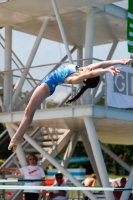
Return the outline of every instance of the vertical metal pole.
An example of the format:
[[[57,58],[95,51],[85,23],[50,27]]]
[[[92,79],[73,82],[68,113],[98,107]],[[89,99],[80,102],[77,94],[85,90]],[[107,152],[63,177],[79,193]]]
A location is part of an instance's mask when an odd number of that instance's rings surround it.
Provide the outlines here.
[[[102,187],[102,185],[101,180],[98,172],[98,168],[97,168],[93,153],[90,143],[87,136],[83,133],[82,135],[81,133],[81,137],[85,148],[87,154],[89,158],[94,171],[99,182]]]
[[[107,57],[107,60],[110,60],[112,57],[117,46],[118,42],[118,40],[115,40],[113,43],[113,44]]]
[[[22,166],[26,166],[27,164],[27,163],[24,152],[21,146],[22,145],[18,145],[16,152],[18,158],[21,165]],[[10,136],[11,139],[15,133],[15,132],[12,127],[11,127],[9,123],[6,123],[6,126]]]
[[[78,195],[78,200],[80,200],[80,191],[79,190],[77,191]]]
[[[87,11],[86,22],[86,26],[85,41],[85,59],[90,58],[94,57],[93,56],[93,52],[94,38],[94,32],[95,16],[95,10],[94,8],[90,9],[89,8],[85,11]],[[84,62],[84,66],[88,65],[92,63],[92,60],[87,60]]]
[[[10,103],[8,108],[9,112],[12,112],[13,110],[12,102],[13,88],[13,71],[11,71],[10,74]]]
[[[12,44],[12,27],[10,26],[6,26],[5,29],[5,53],[4,66],[4,70],[7,71],[11,70],[11,60]],[[4,107],[5,111],[8,111],[8,108],[10,104],[11,96],[12,87],[11,80],[12,80],[11,77],[12,73],[11,75],[10,72],[5,72],[4,75]]]
[[[56,0],[51,0],[52,2],[52,3],[56,17],[59,27],[63,41],[65,46],[69,61],[72,65],[73,62],[72,58],[69,48],[69,46],[65,32],[62,22],[58,9],[56,2]],[[71,95],[73,98],[73,85],[72,83],[71,90]],[[72,104],[73,106],[73,103]]]
[[[116,48],[117,47],[118,41],[116,41],[118,40],[114,41],[110,51],[108,55],[107,60],[110,60],[111,59]],[[107,108],[107,85],[106,74],[104,75],[102,75],[102,77],[105,76],[105,105]]]
[[[61,166],[64,166],[62,167],[67,168],[68,164],[69,164],[69,160],[70,160],[72,155],[77,143],[79,136],[79,132],[77,133],[76,131],[70,140],[69,144],[64,155],[63,160],[61,164]]]
[[[133,167],[132,167],[128,180],[125,186],[125,188],[132,188],[133,186]],[[132,191],[124,191],[126,192],[122,192],[122,196],[121,196],[120,200],[124,200],[128,199],[131,192]]]
[[[56,69],[61,65],[60,62],[62,62],[66,60],[67,60],[68,56],[67,54],[58,62],[60,63],[54,66],[56,67],[52,68],[52,70],[48,73],[50,73]],[[71,50],[70,53],[72,54],[77,48],[75,45]]]
[[[77,62],[78,67],[79,66],[83,66],[83,60],[78,60],[78,59],[83,59],[83,48],[81,47],[77,47],[77,59],[78,61]],[[84,100],[83,95],[80,97],[81,98],[77,100],[78,102],[79,105],[81,102],[82,106],[84,104]],[[79,88],[83,85],[82,84],[83,83],[78,84],[77,88]],[[79,101],[80,101],[80,102],[79,103]]]
[[[79,66],[83,66],[83,59],[82,61],[83,57],[83,47],[79,46],[77,48],[77,61],[78,59],[77,64]],[[80,59],[82,60],[79,60]]]
[[[110,187],[110,185],[107,172],[104,162],[102,154],[98,140],[96,132],[92,119],[89,117],[84,117],[84,121],[87,131],[90,142],[92,149],[95,160],[96,163],[98,168],[99,174],[103,187]],[[112,192],[108,192],[106,191],[105,193],[106,199],[110,200],[114,200],[114,197]]]
[[[45,17],[45,21],[43,23],[39,33],[37,37],[31,52],[25,67],[28,69],[25,69],[20,80],[16,90],[13,96],[13,102],[12,100],[13,106],[14,106],[20,93],[26,77],[30,67],[32,63],[38,48],[42,38],[44,35],[44,33],[50,20],[50,18],[49,17]]]
[[[59,27],[63,41],[65,46],[68,57],[70,63],[73,63],[72,57],[70,52],[67,39],[64,28],[63,27],[62,21],[60,16],[56,2],[56,0],[52,0],[52,3],[56,17]]]
[[[92,9],[87,9],[86,24],[85,42],[85,59],[90,58],[94,57],[93,56],[93,52],[94,36],[94,32],[95,16],[95,10],[94,8]],[[91,94],[90,90],[88,90],[84,93],[83,98],[84,96],[84,104],[88,104],[89,103],[91,98],[90,97],[90,92]],[[92,60],[87,60],[84,62],[84,66],[86,66],[92,63]]]

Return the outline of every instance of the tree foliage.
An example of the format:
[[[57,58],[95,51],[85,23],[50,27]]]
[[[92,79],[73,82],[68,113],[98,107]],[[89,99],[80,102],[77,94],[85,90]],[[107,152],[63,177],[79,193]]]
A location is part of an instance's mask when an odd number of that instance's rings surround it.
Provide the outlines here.
[[[110,144],[106,144],[107,148],[108,148],[118,156],[118,158],[122,159],[125,162],[130,166],[132,166],[133,164],[133,154],[132,156],[133,146],[131,145],[118,145]],[[125,170],[115,161],[107,154],[104,151],[103,154],[106,166],[109,173],[112,173],[116,175],[124,175],[129,173]]]
[[[9,136],[4,142],[2,142],[2,144],[0,146],[0,159],[4,159],[5,160],[11,155],[11,151],[8,150],[8,147],[10,140]],[[4,125],[0,123],[0,134],[3,134],[1,133],[5,130],[5,126]],[[2,140],[5,136],[3,136],[0,141],[2,141]],[[8,131],[6,134],[8,135]]]

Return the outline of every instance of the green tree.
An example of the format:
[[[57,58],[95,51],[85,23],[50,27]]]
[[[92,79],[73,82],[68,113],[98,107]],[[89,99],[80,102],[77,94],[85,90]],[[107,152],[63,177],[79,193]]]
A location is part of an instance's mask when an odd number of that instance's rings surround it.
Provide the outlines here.
[[[133,164],[133,156],[132,154],[133,150],[133,146],[131,145],[118,145],[110,144],[106,144],[107,148],[108,148],[113,152],[120,158],[124,161],[130,166],[132,166]],[[109,172],[113,173],[117,175],[123,175],[128,173],[115,161],[107,154],[104,152],[103,151],[104,160],[105,158],[105,163],[107,167],[108,171]]]
[[[0,149],[1,147],[0,154],[0,159],[6,159],[11,155],[11,151],[8,150],[8,145],[10,141],[10,140],[9,136],[7,139],[6,137],[6,140],[0,144]],[[6,129],[4,125],[1,123],[0,124],[0,134],[2,134],[2,132]],[[4,135],[1,139],[1,142],[3,140],[5,136]],[[8,135],[8,131],[6,134]]]

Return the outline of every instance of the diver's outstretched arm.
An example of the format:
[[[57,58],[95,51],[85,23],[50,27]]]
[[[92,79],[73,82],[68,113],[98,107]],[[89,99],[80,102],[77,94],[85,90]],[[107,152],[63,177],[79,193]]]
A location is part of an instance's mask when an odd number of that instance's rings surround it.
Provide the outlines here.
[[[116,68],[113,66],[105,69],[98,69],[86,72],[86,73],[81,74],[78,76],[72,76],[68,77],[65,79],[65,83],[70,84],[76,84],[80,83],[85,80],[89,78],[92,78],[106,73],[109,72],[113,75],[116,74],[120,73],[120,69],[122,68]]]
[[[103,61],[98,63],[94,63],[87,66],[85,67],[88,68],[89,70],[93,70],[99,68],[105,68],[113,65],[120,64],[125,65],[130,63],[132,59],[122,59],[120,60],[111,60]]]

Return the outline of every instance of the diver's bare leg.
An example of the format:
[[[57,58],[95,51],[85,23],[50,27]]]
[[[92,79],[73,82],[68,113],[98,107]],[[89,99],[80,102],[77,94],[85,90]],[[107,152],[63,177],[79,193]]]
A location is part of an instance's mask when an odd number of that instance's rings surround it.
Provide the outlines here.
[[[13,150],[15,150],[18,144],[22,143],[24,141],[23,136],[26,131],[30,125],[31,123],[35,112],[38,107],[44,100],[46,98],[49,96],[50,96],[50,91],[48,85],[44,83],[45,84],[42,84],[36,88],[26,108],[24,114],[24,116],[19,126],[17,131],[13,137],[9,145],[8,149],[11,150],[13,147]]]

